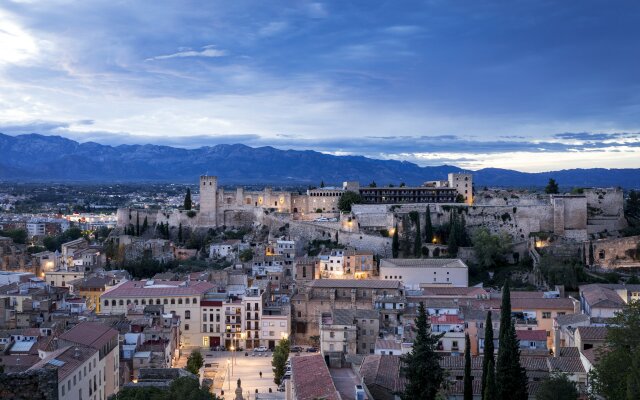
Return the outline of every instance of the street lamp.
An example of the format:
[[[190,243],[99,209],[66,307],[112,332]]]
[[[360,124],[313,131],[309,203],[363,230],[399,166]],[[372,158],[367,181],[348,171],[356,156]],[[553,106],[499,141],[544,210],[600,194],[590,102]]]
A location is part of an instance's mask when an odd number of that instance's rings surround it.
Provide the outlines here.
[[[232,373],[233,375],[233,366],[235,363],[235,347],[232,345],[230,348],[230,349],[232,353],[231,360],[232,360],[231,365]]]
[[[228,385],[228,390],[230,390],[230,376],[231,378],[230,371],[230,365],[231,363],[230,359],[227,359],[227,367]]]

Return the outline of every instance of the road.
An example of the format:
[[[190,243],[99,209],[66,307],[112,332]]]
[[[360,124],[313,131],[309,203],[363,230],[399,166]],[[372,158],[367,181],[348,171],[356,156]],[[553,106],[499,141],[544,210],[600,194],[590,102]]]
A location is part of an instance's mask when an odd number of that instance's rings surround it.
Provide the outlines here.
[[[355,400],[355,385],[360,384],[360,383],[354,371],[350,368],[331,368],[329,370],[335,385],[343,400]]]

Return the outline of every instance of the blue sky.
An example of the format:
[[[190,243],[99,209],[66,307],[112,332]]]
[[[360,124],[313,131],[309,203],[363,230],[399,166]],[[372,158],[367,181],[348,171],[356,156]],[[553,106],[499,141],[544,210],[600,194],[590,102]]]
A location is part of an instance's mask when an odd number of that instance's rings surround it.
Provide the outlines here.
[[[311,149],[334,154],[360,154],[372,157],[408,160],[423,165],[453,164],[472,169],[496,167],[535,171],[580,167],[640,167],[640,3],[636,1],[383,1],[120,1],[6,0],[0,3],[0,132],[13,135],[34,132],[108,144],[153,143],[187,147],[231,143],[299,149]]]

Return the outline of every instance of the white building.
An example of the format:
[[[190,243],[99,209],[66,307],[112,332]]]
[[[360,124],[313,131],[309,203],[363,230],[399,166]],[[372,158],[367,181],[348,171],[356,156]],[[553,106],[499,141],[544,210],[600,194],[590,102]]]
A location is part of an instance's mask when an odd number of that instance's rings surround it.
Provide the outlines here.
[[[183,346],[202,346],[204,342],[204,337],[209,337],[208,330],[203,331],[202,316],[200,304],[207,293],[215,291],[216,287],[213,283],[201,281],[161,281],[146,280],[142,281],[126,281],[114,287],[101,295],[101,314],[125,314],[129,306],[164,305],[164,312],[180,316]]]
[[[380,279],[387,280],[401,280],[406,289],[419,289],[422,287],[439,286],[468,287],[468,267],[464,262],[459,259],[383,259],[380,263]]]
[[[53,368],[57,369],[58,375],[58,398],[61,400],[82,400],[86,399],[95,400],[101,400],[106,398],[102,371],[99,367],[99,354],[98,350],[85,346],[65,346],[55,351],[28,369],[35,370],[46,368]]]
[[[27,232],[29,238],[32,238],[36,236],[44,236],[46,233],[46,224],[43,222],[28,222],[26,225]]]

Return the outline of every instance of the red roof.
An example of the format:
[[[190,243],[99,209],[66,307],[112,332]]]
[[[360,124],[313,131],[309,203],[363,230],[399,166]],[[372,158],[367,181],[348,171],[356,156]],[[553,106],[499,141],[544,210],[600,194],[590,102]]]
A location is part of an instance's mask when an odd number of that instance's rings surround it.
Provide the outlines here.
[[[522,340],[531,341],[546,341],[547,337],[547,334],[545,330],[516,330],[516,334],[518,339],[522,341]]]
[[[199,281],[195,282],[173,281],[160,281],[154,282],[151,280],[147,281],[128,281],[104,293],[101,298],[145,297],[152,296],[152,297],[165,296],[182,296],[201,295],[216,288],[214,284],[207,282]]]
[[[315,355],[291,357],[292,377],[292,382],[297,400],[312,400],[320,398],[324,400],[338,400],[340,399],[326,364],[321,354],[315,354]]]
[[[91,347],[99,350],[113,338],[118,336],[118,331],[104,324],[97,322],[82,322],[60,336],[61,339]]]
[[[223,303],[222,301],[203,300],[200,302],[200,306],[203,307],[221,307]]]
[[[442,315],[434,315],[430,316],[431,325],[432,324],[461,324],[465,322],[457,315],[454,315],[444,314]]]

